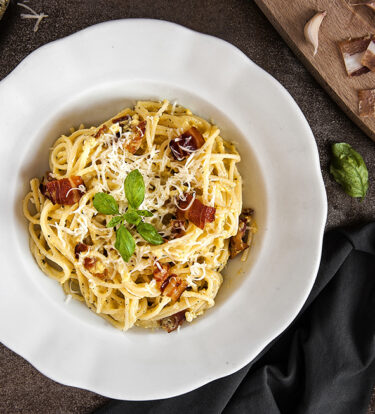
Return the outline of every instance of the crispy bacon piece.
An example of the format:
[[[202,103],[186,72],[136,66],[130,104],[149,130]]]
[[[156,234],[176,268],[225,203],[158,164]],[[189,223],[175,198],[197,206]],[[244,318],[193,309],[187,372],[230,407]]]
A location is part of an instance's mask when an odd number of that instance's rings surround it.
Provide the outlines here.
[[[85,257],[84,260],[84,267],[89,270],[94,267],[97,261],[97,259],[92,257]]]
[[[176,302],[187,287],[188,286],[187,282],[179,277],[175,274],[172,274],[164,281],[160,288],[163,294],[167,296],[171,297],[172,301]]]
[[[45,175],[46,176],[46,180],[49,181],[53,181],[54,179],[53,175],[52,174],[50,171],[47,171]]]
[[[375,115],[375,89],[370,89],[368,90],[359,90],[358,92],[359,110],[359,115],[362,117],[374,117]]]
[[[239,218],[239,222],[238,231],[236,235],[231,237],[229,245],[230,254],[230,258],[234,258],[236,256],[241,252],[249,247],[249,246],[245,241],[246,236],[248,228],[248,226],[251,222],[251,218],[254,212],[252,209],[244,209]]]
[[[72,177],[49,181],[40,185],[40,189],[43,195],[52,201],[53,204],[72,205],[79,201],[83,193],[78,187],[84,186],[84,182],[80,176],[72,176]]]
[[[103,270],[105,271],[98,273],[94,273],[94,276],[99,278],[102,279],[107,279],[108,275],[108,270],[106,269]]]
[[[103,264],[94,257],[85,257],[84,260],[84,267],[88,270],[93,274],[93,276],[103,279],[107,279],[108,275],[108,269],[104,268]]]
[[[142,121],[136,126],[132,127],[133,136],[128,140],[124,143],[124,148],[132,154],[134,154],[140,147],[142,143],[143,138],[145,134],[146,126],[146,121]]]
[[[158,287],[160,288],[164,282],[170,275],[170,266],[167,262],[162,264],[156,260],[155,259],[153,266],[153,272],[154,278],[156,281]]]
[[[74,252],[75,250],[75,258],[78,259],[81,252],[85,252],[88,251],[88,245],[87,245],[83,243],[78,243],[75,247]]]
[[[361,62],[365,52],[370,42],[370,36],[346,40],[338,43],[342,55],[347,73],[350,76],[358,76],[369,72],[369,69],[362,64]]]
[[[85,257],[84,260],[84,267],[88,270],[93,274],[93,276],[97,277],[101,279],[107,279],[108,275],[108,269],[104,268],[104,266],[97,258],[93,257]]]
[[[48,170],[45,174],[45,176],[43,177],[39,186],[40,191],[44,196],[46,192],[46,187],[45,183],[46,181],[49,182],[55,180],[51,172],[49,171]]]
[[[177,219],[180,220],[186,219],[190,221],[202,230],[207,222],[212,222],[215,220],[215,216],[216,208],[206,206],[195,198],[193,202],[193,195],[184,193],[185,200],[178,199],[178,204]]]
[[[233,258],[242,251],[249,247],[249,245],[248,244],[244,242],[245,236],[247,230],[247,226],[246,221],[244,221],[240,219],[239,222],[238,231],[236,235],[231,237],[229,246],[230,252],[230,258]]]
[[[361,62],[361,64],[371,70],[371,71],[375,71],[375,38],[373,37],[372,37],[366,50],[363,55]]]
[[[129,115],[125,115],[114,119],[112,119],[112,123],[114,124],[116,123],[120,123],[126,121],[128,121],[132,118]]]
[[[196,151],[203,146],[205,142],[203,137],[196,127],[192,127],[180,136],[170,141],[169,145],[173,156],[176,160],[181,161],[192,153]]]
[[[164,318],[160,320],[160,326],[169,333],[177,329],[185,320],[185,310],[184,310],[172,315]]]
[[[95,138],[99,138],[102,134],[108,132],[108,127],[105,125],[103,125],[96,133],[94,136]]]

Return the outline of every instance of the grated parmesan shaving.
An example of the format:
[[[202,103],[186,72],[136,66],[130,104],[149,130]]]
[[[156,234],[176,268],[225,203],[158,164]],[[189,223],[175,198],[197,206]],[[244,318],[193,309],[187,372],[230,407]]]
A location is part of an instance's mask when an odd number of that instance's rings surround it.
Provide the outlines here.
[[[68,197],[69,193],[74,190],[77,190],[81,192],[82,193],[84,193],[86,190],[85,186],[81,184],[82,185],[77,186],[79,187],[74,187],[67,191],[69,192],[66,193],[66,197]]]
[[[19,16],[24,19],[34,19],[36,20],[33,31],[36,32],[38,31],[39,27],[40,24],[43,19],[48,17],[48,15],[41,13],[39,14],[29,6],[23,3],[17,3],[17,5],[22,7],[31,12],[31,14],[27,14],[23,13]]]
[[[241,206],[241,179],[235,167],[240,158],[236,151],[219,136],[219,129],[196,117],[190,117],[188,110],[181,116],[181,107],[169,106],[167,114],[162,114],[167,105],[163,102],[153,110],[152,103],[139,102],[127,123],[109,121],[105,132],[94,138],[100,127],[77,131],[72,137],[62,136],[56,142],[50,155],[51,169],[57,179],[81,174],[87,188],[80,200],[77,206],[54,206],[46,200],[43,209],[43,232],[48,235],[48,239],[54,259],[63,270],[55,275],[61,275],[60,280],[65,281],[71,273],[73,265],[76,270],[74,280],[80,279],[79,288],[85,300],[89,300],[95,311],[106,316],[116,326],[125,330],[135,324],[146,327],[155,327],[158,320],[175,312],[181,307],[190,306],[185,318],[190,321],[214,304],[214,299],[222,281],[221,271],[229,256],[227,239],[236,234]],[[106,226],[111,217],[99,214],[91,202],[95,193],[102,192],[111,194],[118,203],[120,214],[124,213],[128,207],[124,191],[124,181],[127,175],[137,168],[143,177],[145,188],[145,197],[140,209],[146,209],[154,213],[153,217],[145,217],[144,221],[152,224],[163,237],[171,236],[173,229],[169,221],[162,218],[175,216],[177,211],[175,202],[187,193],[196,195],[205,203],[216,207],[215,224],[206,226],[203,230],[190,223],[185,230],[186,234],[158,246],[147,243],[132,226],[127,225],[137,246],[129,261],[125,262],[115,248],[116,230]],[[162,295],[153,276],[152,263],[160,264],[173,262],[174,272],[185,280],[191,288],[183,293],[181,303],[170,304],[170,298]],[[195,122],[204,132],[205,144],[197,151],[190,154],[183,163],[171,158],[169,142],[173,137],[177,137]],[[142,150],[136,155],[128,151],[125,146],[134,136],[134,129],[142,119],[147,121]],[[78,261],[74,258],[75,245],[79,242],[89,244],[89,251],[80,253]],[[86,269],[84,265],[86,257],[95,258],[95,269]],[[39,251],[44,252],[45,246],[40,243]],[[72,142],[78,150],[70,151]],[[104,270],[108,271],[105,276],[98,276]],[[39,243],[39,235],[32,239]],[[63,258],[59,252],[65,252]]]
[[[174,174],[163,180],[154,174],[159,165],[167,165],[172,163],[168,151],[161,152],[153,143],[147,152],[141,155],[134,155],[123,151],[124,142],[132,136],[128,131],[122,131],[118,124],[114,124],[108,131],[95,140],[96,147],[91,156],[91,164],[96,174],[95,187],[89,192],[108,192],[113,196],[120,206],[120,211],[124,211],[128,206],[124,195],[123,184],[126,177],[134,168],[139,170],[145,182],[146,196],[140,208],[158,212],[158,218],[145,218],[146,222],[152,223],[163,237],[171,236],[171,228],[169,224],[164,225],[159,218],[169,214],[174,214],[176,210],[175,201],[177,197],[183,198],[184,192],[199,187],[201,180],[202,152],[197,151],[189,156],[186,163],[173,162]],[[130,260],[127,273],[142,272],[147,266],[142,258],[153,255],[155,250],[162,250],[147,244],[140,245],[144,241],[136,232],[133,237],[138,245],[135,253]],[[214,239],[208,236],[203,241],[197,241],[193,238],[187,241],[188,247],[192,247],[194,252],[189,259],[190,264],[196,262],[201,247],[211,245]],[[182,239],[172,240],[163,248],[170,258],[179,260],[180,250],[172,246],[181,245]],[[88,230],[86,222],[82,219],[77,221],[79,226],[74,231],[74,236],[84,237]],[[76,212],[83,211],[88,219],[97,213],[93,206],[77,207]],[[105,240],[109,234],[113,233],[113,229],[97,229]],[[105,265],[112,267],[114,262],[106,258],[102,258]],[[156,120],[156,116],[148,116],[148,122]],[[193,277],[202,280],[202,272]],[[201,229],[196,229],[197,236],[202,233]],[[217,258],[213,258],[214,262],[221,263]],[[110,171],[110,182],[106,177]],[[155,192],[150,191],[151,188],[158,188]],[[65,231],[57,226],[58,231]],[[120,136],[116,135],[120,130]],[[197,264],[201,267],[206,266]]]

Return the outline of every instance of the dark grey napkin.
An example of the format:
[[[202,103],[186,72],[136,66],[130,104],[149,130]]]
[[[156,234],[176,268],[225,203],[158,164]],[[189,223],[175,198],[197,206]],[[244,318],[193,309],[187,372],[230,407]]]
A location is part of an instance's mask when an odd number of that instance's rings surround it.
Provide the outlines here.
[[[171,399],[138,402],[113,400],[94,413],[98,414],[141,413],[160,414],[168,413],[185,414],[202,413],[207,414],[228,413],[274,414],[278,413],[323,414],[355,414],[366,413],[375,379],[375,222],[367,225],[347,230],[340,229],[332,230],[325,235],[320,269],[314,288],[299,315],[287,330],[277,338],[251,363],[233,375],[217,380],[189,393]]]

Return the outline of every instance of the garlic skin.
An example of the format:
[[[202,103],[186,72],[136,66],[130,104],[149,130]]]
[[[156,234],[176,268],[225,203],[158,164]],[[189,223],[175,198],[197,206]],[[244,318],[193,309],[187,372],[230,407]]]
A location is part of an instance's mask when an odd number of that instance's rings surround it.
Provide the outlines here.
[[[326,10],[321,12],[317,12],[306,24],[304,28],[304,34],[306,41],[308,41],[314,48],[314,57],[316,54],[318,49],[319,41],[318,39],[320,26],[324,18],[327,14]]]

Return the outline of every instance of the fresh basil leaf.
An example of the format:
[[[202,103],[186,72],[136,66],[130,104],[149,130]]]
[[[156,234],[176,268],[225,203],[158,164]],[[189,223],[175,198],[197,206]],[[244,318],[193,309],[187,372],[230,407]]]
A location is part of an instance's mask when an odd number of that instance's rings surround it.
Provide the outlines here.
[[[129,204],[132,208],[136,209],[140,206],[144,199],[145,193],[145,187],[143,178],[141,174],[138,169],[136,169],[129,173],[126,178],[124,184],[125,194]]]
[[[156,245],[163,244],[164,242],[163,238],[160,235],[155,228],[151,224],[143,222],[142,222],[137,225],[137,230],[140,235],[148,242],[151,244]]]
[[[119,208],[117,203],[115,199],[111,195],[104,193],[96,193],[93,199],[93,204],[94,206],[98,212],[107,215],[114,215],[119,213]]]
[[[332,152],[333,156],[331,162],[330,171],[336,182],[340,184],[349,196],[363,199],[367,193],[368,187],[368,171],[365,163],[361,155],[352,148],[349,144],[343,143],[337,143],[332,145]]]
[[[141,217],[136,213],[139,213],[135,210],[128,210],[124,215],[125,220],[130,224],[138,225],[140,223],[141,219]]]
[[[119,228],[116,233],[116,238],[115,247],[119,252],[125,262],[128,262],[130,258],[133,254],[135,250],[135,242],[133,237],[123,224],[119,227]]]
[[[153,213],[147,210],[138,210],[136,211],[138,215],[145,217],[152,217],[153,215]]]
[[[113,217],[110,221],[106,226],[107,228],[114,227],[118,224],[122,222],[124,219],[124,217],[120,215],[118,216]]]

